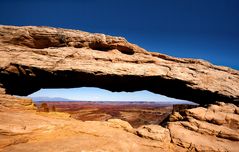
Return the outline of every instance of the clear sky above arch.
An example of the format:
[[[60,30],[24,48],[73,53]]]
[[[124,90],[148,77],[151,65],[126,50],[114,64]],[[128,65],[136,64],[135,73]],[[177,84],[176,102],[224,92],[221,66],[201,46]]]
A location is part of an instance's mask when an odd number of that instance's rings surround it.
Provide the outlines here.
[[[76,29],[92,32],[103,33],[111,35],[123,36],[130,42],[134,43],[150,51],[159,52],[178,57],[200,58],[211,62],[218,65],[228,66],[235,69],[239,69],[239,0],[64,0],[0,0],[0,24],[7,25],[34,25],[49,26]]]

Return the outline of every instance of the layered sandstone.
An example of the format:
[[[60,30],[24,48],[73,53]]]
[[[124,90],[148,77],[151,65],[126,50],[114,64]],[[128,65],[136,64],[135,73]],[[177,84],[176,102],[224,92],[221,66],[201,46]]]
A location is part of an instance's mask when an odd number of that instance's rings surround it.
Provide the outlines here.
[[[237,152],[239,148],[239,107],[232,104],[227,104],[219,102],[215,105],[211,105],[207,108],[200,107],[186,110],[180,113],[182,114],[176,113],[175,112],[176,116],[170,118],[176,118],[174,117],[181,118],[173,122],[169,122],[168,127],[170,131],[172,142],[184,148],[188,149],[192,151],[224,151]]]
[[[11,26],[0,26],[0,94],[23,95],[28,95],[42,88],[67,88],[87,86],[99,87],[113,91],[127,91],[146,90],[176,98],[190,100],[201,104],[213,102],[218,100],[228,102],[234,102],[238,101],[239,95],[239,72],[228,67],[216,66],[206,61],[193,59],[177,58],[157,53],[148,52],[136,45],[130,43],[122,37],[115,37],[102,34],[96,34],[75,30],[60,29],[47,27],[43,27],[25,26],[21,27]]]
[[[28,110],[32,110],[36,109],[36,108],[32,100],[28,98],[19,97],[8,95],[3,94],[1,95],[0,93],[0,111],[4,109],[16,109],[25,110],[23,109]]]

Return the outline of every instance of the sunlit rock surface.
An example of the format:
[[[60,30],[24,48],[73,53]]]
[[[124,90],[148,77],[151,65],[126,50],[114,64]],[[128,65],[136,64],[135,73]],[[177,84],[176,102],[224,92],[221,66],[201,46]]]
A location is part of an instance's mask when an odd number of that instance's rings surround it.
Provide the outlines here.
[[[239,147],[239,122],[238,107],[232,104],[219,103],[216,105],[211,105],[207,108],[200,107],[181,111],[180,114],[183,118],[183,120],[177,120],[173,122],[168,122],[168,124],[165,128],[158,125],[144,125],[138,128],[134,128],[127,122],[117,119],[111,119],[107,121],[85,121],[85,122],[71,118],[69,114],[56,112],[37,112],[33,110],[7,109],[1,109],[0,114],[0,151],[7,152],[39,152],[43,151],[50,152],[87,151],[92,151],[96,152],[101,151],[109,151],[120,152],[124,151],[135,152],[135,151],[140,152],[176,151],[180,152],[187,151],[222,151],[237,152]]]
[[[136,130],[136,134],[141,137],[149,139],[156,140],[167,143],[170,143],[171,140],[169,130],[158,125],[145,125],[140,127]]]
[[[190,150],[203,151],[224,151],[237,152],[239,148],[239,112],[238,114],[239,107],[232,104],[227,104],[220,102],[214,105],[211,105],[207,108],[200,107],[187,110],[182,113],[183,120],[173,122],[169,122],[168,127],[170,131],[172,142],[177,145],[181,146]]]
[[[106,152],[110,151],[117,152],[136,152],[134,151],[140,152],[177,151],[184,150],[180,147],[176,146],[169,142],[164,143],[159,140],[154,140],[140,137],[134,133],[134,130],[128,123],[121,120],[111,120],[107,122],[93,121],[88,121],[84,122],[70,118],[62,113],[52,112],[48,113],[29,111],[19,111],[7,110],[9,111],[0,112],[0,151],[5,152],[58,152],[81,151]]]

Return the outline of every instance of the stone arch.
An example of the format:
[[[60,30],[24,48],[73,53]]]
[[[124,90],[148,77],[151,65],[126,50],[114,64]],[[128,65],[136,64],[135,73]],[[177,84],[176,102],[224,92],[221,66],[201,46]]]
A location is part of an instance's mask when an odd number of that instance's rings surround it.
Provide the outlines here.
[[[215,101],[236,102],[239,97],[239,72],[230,68],[212,65],[211,63],[201,60],[177,58],[157,53],[149,52],[138,46],[127,42],[124,38],[118,37],[114,37],[101,34],[95,34],[74,30],[60,29],[61,33],[64,37],[64,42],[68,45],[61,45],[58,34],[59,29],[46,27],[36,27],[30,26],[26,27],[4,26],[0,26],[0,86],[0,94],[17,95],[28,95],[42,88],[61,88],[86,87],[97,87],[113,91],[129,91],[148,90],[152,92],[180,99],[189,100],[201,104],[211,103]],[[36,41],[38,42],[35,47]]]

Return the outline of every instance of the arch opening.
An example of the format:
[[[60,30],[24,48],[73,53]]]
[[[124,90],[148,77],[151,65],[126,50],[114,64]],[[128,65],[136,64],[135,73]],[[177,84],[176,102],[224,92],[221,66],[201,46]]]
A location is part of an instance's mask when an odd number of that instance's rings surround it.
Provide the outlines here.
[[[42,89],[28,96],[33,99],[37,107],[39,112],[65,112],[69,114],[73,118],[85,121],[106,121],[110,119],[120,119],[128,122],[134,127],[138,127],[142,125],[153,124],[162,124],[168,117],[172,112],[174,108],[174,105],[186,105],[187,107],[197,105],[194,103],[189,101],[171,98],[145,90],[130,92],[113,92],[106,90],[98,88],[92,87],[80,87],[82,88],[58,89]]]
[[[194,103],[189,101],[169,97],[151,92],[147,90],[134,91],[130,92],[122,91],[118,92],[114,92],[96,87],[81,87],[77,88],[54,88],[48,89],[50,88],[41,89],[27,96],[29,97],[33,99],[33,100],[38,98],[39,97],[43,97],[51,99],[49,100],[56,98],[61,98],[70,101],[105,101],[110,102],[118,101],[122,101],[126,102],[129,101],[156,102],[171,102],[176,104],[179,103]]]

